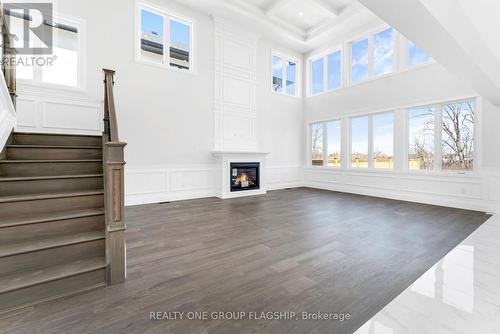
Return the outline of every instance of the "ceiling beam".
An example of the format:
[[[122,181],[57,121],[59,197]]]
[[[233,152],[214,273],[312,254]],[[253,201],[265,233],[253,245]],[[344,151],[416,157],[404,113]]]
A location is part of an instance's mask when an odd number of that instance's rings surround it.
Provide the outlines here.
[[[320,9],[326,11],[326,13],[330,16],[338,17],[341,13],[340,9],[333,6],[325,0],[310,0],[311,3]]]
[[[290,0],[273,0],[269,6],[265,9],[265,14],[269,16],[272,15],[281,8],[285,6],[288,3],[292,1]]]
[[[250,4],[244,0],[231,0],[226,2],[226,7],[230,8],[234,11],[239,13],[251,19],[256,20],[263,24],[269,24],[279,29],[284,33],[291,37],[295,40],[299,42],[304,43],[305,39],[305,31],[275,16],[270,16],[266,15],[266,11],[256,6]]]

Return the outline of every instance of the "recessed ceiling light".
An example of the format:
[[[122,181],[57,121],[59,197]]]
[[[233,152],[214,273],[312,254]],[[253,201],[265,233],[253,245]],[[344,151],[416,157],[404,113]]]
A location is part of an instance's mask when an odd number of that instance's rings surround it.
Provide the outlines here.
[[[305,16],[303,15],[305,14],[301,11],[297,14],[301,17]]]

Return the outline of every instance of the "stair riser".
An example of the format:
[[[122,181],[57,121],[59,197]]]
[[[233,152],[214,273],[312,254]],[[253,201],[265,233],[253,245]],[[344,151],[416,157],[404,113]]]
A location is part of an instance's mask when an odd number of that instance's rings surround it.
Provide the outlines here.
[[[99,216],[96,216],[49,222],[44,223],[16,226],[0,229],[0,244],[5,243],[11,243],[32,241],[36,242],[45,238],[63,234],[68,234],[93,231],[101,231],[104,233],[105,222],[103,214]]]
[[[54,266],[66,263],[71,262],[99,257],[103,257],[105,253],[105,244],[104,240],[97,240],[88,242],[71,245],[15,255],[6,257],[0,258],[0,268],[2,268],[2,275],[8,275],[16,273],[21,273],[27,270],[37,270],[45,268],[49,266]]]
[[[80,146],[102,146],[102,137],[80,136],[71,136],[49,135],[25,134],[14,134],[12,144],[19,145],[45,145],[49,146],[51,145]]]
[[[102,162],[71,162],[69,163],[55,162],[49,163],[26,163],[4,164],[0,163],[0,176],[10,177],[37,176],[47,176],[70,175],[95,174],[102,174]]]
[[[77,159],[81,160],[90,159],[102,159],[102,150],[100,149],[60,148],[7,148],[7,159],[18,160],[54,160]]]
[[[0,295],[0,312],[4,312],[15,309],[31,305],[69,295],[104,285],[105,283],[106,275],[105,268],[102,269],[45,283],[26,288],[5,293]]]
[[[33,216],[40,214],[49,213],[59,211],[62,209],[67,210],[72,210],[100,208],[104,207],[103,198],[103,194],[93,195],[62,198],[46,199],[30,201],[0,203],[0,210],[3,218],[10,218],[22,216],[28,213]]]
[[[92,178],[54,179],[48,180],[13,181],[5,182],[0,181],[0,194],[18,195],[44,193],[52,193],[69,191],[90,190],[99,190],[103,189],[103,177],[94,177]]]

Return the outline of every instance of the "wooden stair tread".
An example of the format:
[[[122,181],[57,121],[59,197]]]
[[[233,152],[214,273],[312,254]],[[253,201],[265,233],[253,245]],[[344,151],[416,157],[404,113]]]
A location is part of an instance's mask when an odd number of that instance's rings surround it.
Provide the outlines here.
[[[74,159],[48,160],[10,160],[4,159],[6,160],[0,160],[0,164],[5,164],[26,163],[64,163],[93,162],[102,162],[102,159]]]
[[[33,240],[24,242],[4,245],[0,246],[0,258],[4,257],[33,252],[36,251],[65,246],[97,240],[104,239],[105,237],[104,231],[91,231],[87,232],[83,232],[64,235],[60,235],[43,239],[44,240],[34,241]]]
[[[0,203],[4,203],[26,201],[31,201],[60,198],[75,197],[94,195],[99,195],[104,193],[104,190],[90,190],[88,191],[65,192],[57,193],[30,194],[25,195],[5,196],[0,196]]]
[[[0,223],[0,228],[4,228],[8,227],[19,226],[42,223],[80,218],[87,217],[103,215],[105,212],[103,208],[99,209],[77,210],[67,211],[55,212],[47,214],[40,214],[35,217],[31,216],[24,216],[8,219],[3,219]]]
[[[15,177],[0,177],[0,182],[4,182],[25,181],[46,180],[68,179],[83,178],[90,178],[103,177],[103,174],[86,174],[74,175],[69,174],[69,175],[46,176],[37,176]]]
[[[95,258],[75,261],[71,263],[49,267],[29,272],[22,272],[2,277],[0,277],[0,293],[4,293],[24,288],[49,282],[72,276],[105,268],[105,261],[104,257]]]
[[[56,133],[47,133],[39,132],[41,133],[35,132],[16,132],[18,131],[14,132],[14,135],[18,135],[39,136],[48,136],[69,137],[74,137],[95,138],[100,138],[103,136],[101,135],[78,134],[74,134]]]
[[[72,145],[74,146],[56,145],[36,145],[14,144],[10,144],[12,145],[7,145],[4,147],[9,148],[34,148],[41,149],[39,148],[46,149],[102,149],[102,146],[78,146]]]

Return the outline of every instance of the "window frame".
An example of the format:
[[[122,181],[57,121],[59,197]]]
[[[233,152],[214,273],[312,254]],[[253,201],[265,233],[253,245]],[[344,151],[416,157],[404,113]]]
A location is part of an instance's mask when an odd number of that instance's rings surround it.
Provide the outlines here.
[[[75,27],[78,29],[78,54],[77,77],[77,86],[64,85],[64,84],[51,83],[42,81],[43,75],[43,69],[33,68],[33,79],[28,79],[18,78],[17,81],[19,85],[30,87],[60,90],[71,92],[85,92],[88,90],[87,83],[87,77],[86,73],[87,65],[87,42],[86,37],[87,29],[86,20],[55,12],[53,21]]]
[[[393,27],[389,25],[381,25],[369,31],[359,35],[354,38],[347,41],[348,56],[346,59],[347,64],[346,69],[348,80],[348,86],[355,86],[367,82],[393,75],[401,71],[400,69],[399,58],[400,51],[399,32]],[[393,29],[392,37],[393,53],[393,66],[392,71],[381,75],[375,75],[374,70],[374,53],[375,49],[374,44],[374,39],[376,35],[389,29]],[[355,83],[352,80],[352,46],[365,39],[368,39],[368,74],[367,78]]]
[[[271,54],[270,61],[271,59],[270,74],[271,74],[270,81],[271,86],[270,88],[271,92],[277,95],[290,97],[297,98],[301,97],[300,91],[301,83],[300,85],[301,79],[300,71],[301,67],[300,62],[298,59],[276,50],[271,50]],[[281,58],[283,66],[282,67],[282,73],[283,81],[284,85],[282,87],[281,92],[278,92],[273,89],[273,79],[274,75],[273,70],[273,58],[276,57]],[[295,83],[295,94],[291,95],[286,92],[286,82],[287,78],[286,73],[286,65],[287,61],[293,62],[296,64]]]
[[[308,93],[309,96],[315,96],[334,91],[336,91],[345,87],[345,72],[344,68],[345,66],[344,53],[344,49],[341,45],[337,47],[328,49],[327,51],[315,56],[308,58],[308,78],[309,76],[308,85],[309,86]],[[328,57],[336,52],[340,52],[340,83],[339,87],[334,88],[330,89],[328,86],[329,78],[329,66]],[[313,78],[312,63],[322,58],[323,64],[323,78],[322,91],[318,93],[313,93]]]
[[[406,128],[405,139],[405,162],[406,170],[411,173],[422,174],[436,173],[443,174],[476,174],[482,169],[481,151],[482,147],[481,134],[479,131],[481,126],[482,108],[482,102],[481,98],[477,96],[466,98],[462,98],[436,103],[412,106],[404,109],[405,115],[405,124]],[[474,111],[475,117],[475,121],[473,127],[474,136],[473,143],[474,150],[473,153],[473,165],[471,170],[449,170],[443,169],[442,164],[443,151],[442,146],[442,127],[443,115],[442,108],[444,105],[457,104],[463,103],[468,101],[473,101],[475,105]],[[432,170],[413,170],[409,168],[409,125],[410,123],[409,110],[417,108],[428,108],[426,107],[435,109],[434,120],[434,165]]]
[[[308,168],[320,168],[333,171],[360,173],[401,174],[411,177],[423,177],[427,176],[442,177],[475,177],[480,176],[483,169],[483,135],[481,130],[483,126],[483,101],[480,95],[467,95],[444,100],[435,100],[428,103],[400,105],[394,108],[382,109],[370,112],[352,113],[344,113],[335,117],[308,121],[308,135],[307,146]],[[434,107],[439,109],[441,114],[441,106],[448,104],[455,104],[473,100],[475,104],[474,143],[474,161],[472,170],[441,170],[442,158],[441,154],[436,153],[434,158],[438,163],[441,169],[423,170],[411,170],[408,165],[409,145],[409,124],[408,109],[427,107]],[[352,158],[352,149],[351,118],[368,116],[370,120],[373,116],[390,112],[394,114],[393,134],[393,168],[389,169],[368,167],[369,168],[351,168]],[[330,167],[325,164],[325,158],[323,166],[312,166],[311,161],[312,144],[311,139],[311,125],[323,123],[325,127],[328,122],[341,120],[341,156],[342,160],[341,167]],[[434,145],[438,145],[440,153],[442,137],[441,132],[435,134]],[[324,157],[327,157],[327,130],[324,130]],[[373,150],[373,135],[369,133],[369,152]],[[434,122],[438,122],[440,131],[442,119],[436,120],[436,116]],[[373,128],[369,122],[369,131]],[[369,161],[373,162],[372,156]]]
[[[144,1],[136,1],[135,10],[134,58],[135,62],[145,65],[153,66],[181,73],[196,74],[196,64],[195,35],[196,22],[194,19],[188,18],[166,8],[156,6]],[[163,26],[164,42],[163,64],[145,59],[141,56],[141,42],[142,24],[141,11],[143,10],[150,12],[163,17],[164,22]],[[172,20],[190,26],[189,65],[189,70],[181,69],[170,65],[170,47],[171,43],[170,38],[170,21]]]
[[[410,47],[413,42],[408,39],[405,39],[403,43],[404,46],[402,64],[402,68],[405,70],[409,70],[416,69],[422,67],[423,67],[436,63],[436,62],[433,57],[429,56],[431,58],[429,61],[418,64],[413,66],[409,64],[410,51]]]

